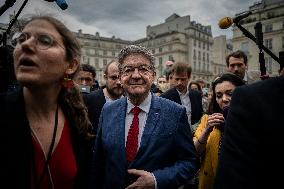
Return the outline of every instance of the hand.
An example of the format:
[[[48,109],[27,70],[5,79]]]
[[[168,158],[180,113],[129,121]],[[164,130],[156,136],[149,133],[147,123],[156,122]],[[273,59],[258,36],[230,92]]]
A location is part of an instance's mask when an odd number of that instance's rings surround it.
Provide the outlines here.
[[[213,113],[213,114],[208,116],[208,118],[206,128],[207,133],[210,133],[213,129],[215,126],[219,126],[222,123],[224,123],[224,119],[225,120],[223,116],[223,114],[219,113]]]
[[[142,170],[133,169],[129,169],[128,172],[130,174],[132,174],[138,177],[138,179],[133,183],[126,188],[127,189],[154,189],[155,187],[155,180],[153,175],[152,174],[152,173]]]

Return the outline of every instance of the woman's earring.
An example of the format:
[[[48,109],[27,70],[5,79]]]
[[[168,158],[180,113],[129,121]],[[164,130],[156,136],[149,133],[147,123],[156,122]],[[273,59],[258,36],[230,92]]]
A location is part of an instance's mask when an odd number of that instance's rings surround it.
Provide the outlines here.
[[[75,85],[73,80],[68,77],[70,76],[66,74],[66,75],[63,80],[62,83],[63,86],[68,89],[74,88]]]

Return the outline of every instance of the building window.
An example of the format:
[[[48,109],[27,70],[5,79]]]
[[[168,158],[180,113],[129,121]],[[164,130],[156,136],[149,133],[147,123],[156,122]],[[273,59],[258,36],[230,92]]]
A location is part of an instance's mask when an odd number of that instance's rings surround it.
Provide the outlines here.
[[[107,59],[103,59],[103,66],[105,67],[107,64]]]
[[[196,46],[196,40],[194,38],[194,46]]]
[[[248,49],[249,45],[248,47],[249,43],[248,42],[245,42],[241,43],[241,49],[247,56],[249,52],[249,47]]]
[[[163,58],[161,57],[159,57],[159,64],[162,64],[163,62]]]
[[[271,24],[267,24],[269,25],[265,25],[265,32],[272,32],[273,30],[273,25]]]
[[[207,43],[207,49],[209,52],[209,43]]]
[[[264,42],[265,46],[269,49],[272,50],[272,39],[265,39]]]
[[[83,63],[88,64],[89,64],[89,57],[85,56],[83,56]]]
[[[198,51],[198,58],[200,61],[201,57],[201,53],[202,52]]]
[[[203,52],[203,61],[205,61],[205,52]]]
[[[206,43],[204,41],[203,43],[203,49],[205,49],[205,47]]]
[[[107,51],[105,50],[103,50],[103,55],[106,56],[107,55]]]
[[[193,58],[196,59],[196,50],[194,48],[193,53]]]
[[[202,70],[201,69],[201,62],[199,62],[198,65],[198,71]]]
[[[89,53],[92,55],[96,54],[95,53],[95,50],[93,49],[89,49]]]
[[[205,71],[209,72],[209,64],[207,64],[207,70]]]
[[[196,70],[196,62],[194,60],[193,69],[195,72]]]
[[[201,43],[202,42],[198,41],[198,47],[201,48]]]
[[[161,46],[159,49],[159,52],[162,52],[163,50]]]
[[[171,55],[169,55],[168,60],[175,62],[174,61],[174,57]]]
[[[99,59],[97,57],[95,60],[95,68],[99,69],[97,68],[99,68]]]
[[[121,49],[123,47],[119,44],[117,44],[114,46],[118,49]]]
[[[209,53],[207,53],[207,62],[209,62]]]
[[[265,65],[266,69],[269,74],[272,74],[272,58],[270,57],[266,57],[265,60]]]

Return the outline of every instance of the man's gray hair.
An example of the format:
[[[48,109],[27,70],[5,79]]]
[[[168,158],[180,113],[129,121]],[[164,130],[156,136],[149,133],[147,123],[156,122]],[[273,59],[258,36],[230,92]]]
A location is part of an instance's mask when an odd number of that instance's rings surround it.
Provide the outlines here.
[[[119,68],[120,70],[122,69],[122,65],[124,60],[128,55],[138,53],[136,54],[141,54],[145,56],[150,62],[151,69],[155,71],[155,58],[153,54],[152,54],[150,50],[145,47],[136,45],[130,45],[128,46],[127,46],[120,51],[118,55]]]

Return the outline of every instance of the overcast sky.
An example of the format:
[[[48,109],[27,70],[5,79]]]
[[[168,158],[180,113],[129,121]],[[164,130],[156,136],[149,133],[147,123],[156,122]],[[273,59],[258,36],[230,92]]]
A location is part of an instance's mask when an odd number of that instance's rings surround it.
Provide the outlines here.
[[[19,17],[31,14],[51,14],[63,21],[72,31],[77,31],[82,28],[83,33],[94,34],[99,31],[101,36],[106,37],[117,36],[115,37],[127,40],[136,40],[146,37],[146,29],[147,25],[156,25],[164,22],[166,18],[175,13],[181,16],[191,15],[191,21],[195,21],[204,25],[211,25],[212,29],[213,37],[221,35],[227,35],[227,38],[232,38],[232,33],[231,28],[224,30],[218,29],[218,21],[225,16],[234,17],[235,14],[248,10],[249,8],[257,0],[170,0],[65,0],[69,7],[65,10],[60,9],[55,2],[49,2],[42,0],[29,0]],[[25,0],[18,0],[15,4],[0,16],[0,23],[8,23],[9,15],[18,11],[20,6]],[[5,0],[0,0],[0,6],[4,5]]]

